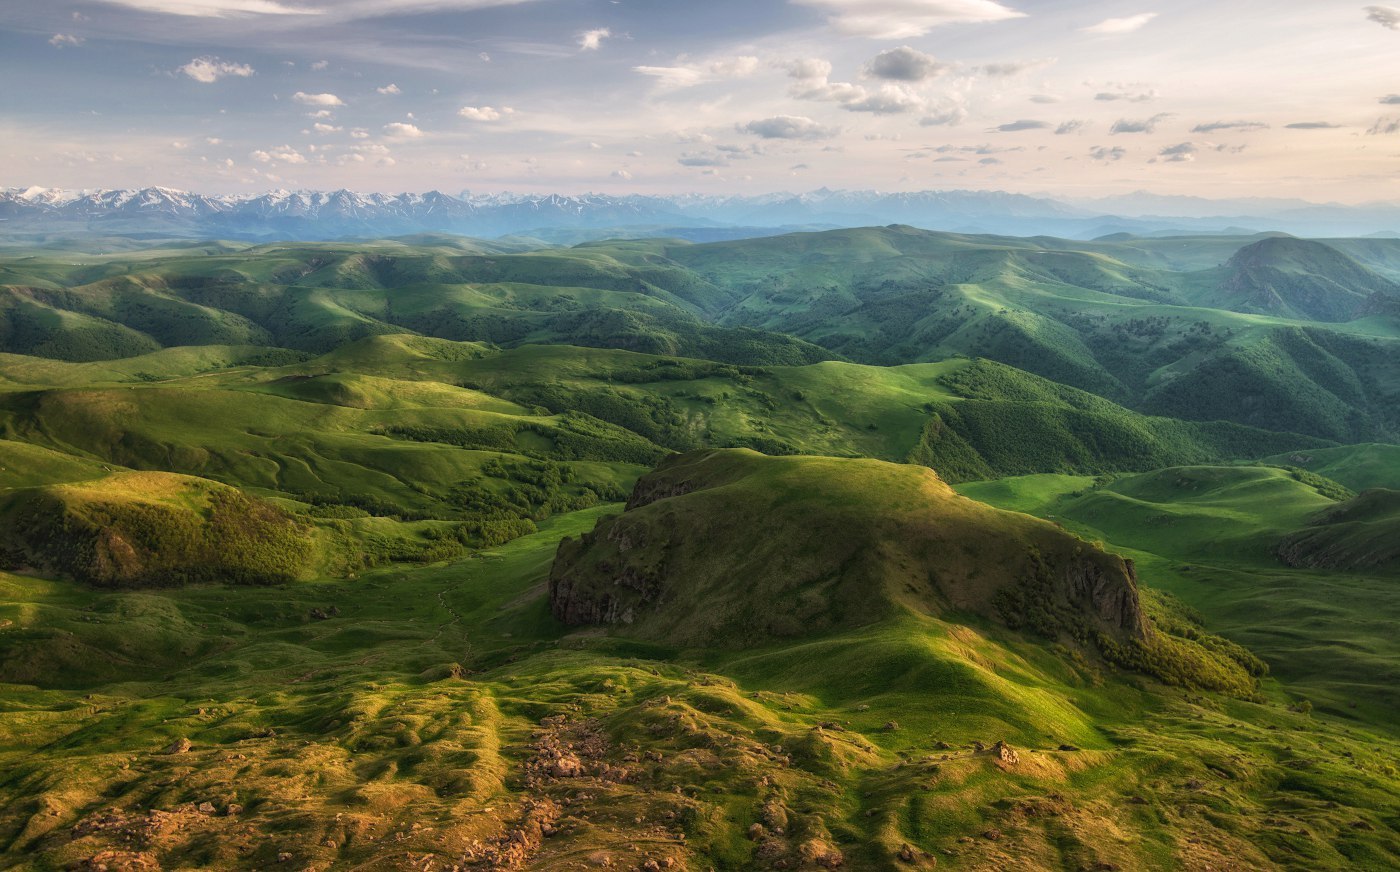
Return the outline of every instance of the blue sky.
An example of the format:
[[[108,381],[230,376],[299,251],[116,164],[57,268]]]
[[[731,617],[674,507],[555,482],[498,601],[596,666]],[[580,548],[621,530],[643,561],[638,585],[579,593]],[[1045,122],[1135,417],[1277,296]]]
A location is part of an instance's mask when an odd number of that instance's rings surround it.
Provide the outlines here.
[[[1090,197],[1139,190],[1212,196],[1290,196],[1351,202],[1400,199],[1400,7],[1328,0],[1104,0],[707,0],[59,0],[0,5],[0,186],[105,187],[157,184],[208,192],[341,187],[375,191],[748,192],[834,188],[981,188]]]

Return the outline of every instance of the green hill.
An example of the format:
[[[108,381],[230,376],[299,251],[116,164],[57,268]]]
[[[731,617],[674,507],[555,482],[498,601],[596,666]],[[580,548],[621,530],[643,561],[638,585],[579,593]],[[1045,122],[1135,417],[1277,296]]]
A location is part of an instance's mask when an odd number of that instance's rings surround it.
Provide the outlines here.
[[[1311,519],[1306,527],[1287,536],[1278,546],[1278,553],[1283,561],[1293,566],[1349,572],[1392,572],[1400,568],[1400,491],[1373,488],[1348,501],[1326,508]]]
[[[859,628],[913,614],[963,623],[963,616],[978,616],[1042,638],[1094,645],[1113,660],[1148,670],[1165,680],[1248,693],[1250,658],[1219,655],[1205,643],[1172,635],[1164,622],[1149,630],[1132,565],[1040,520],[991,508],[959,496],[928,470],[874,461],[819,458],[771,458],[747,451],[710,451],[672,457],[638,483],[623,515],[606,519],[581,540],[562,543],[549,580],[553,614],[567,625],[608,624],[624,635],[673,646],[732,649]]]
[[[1262,239],[1237,251],[1221,269],[1217,291],[1205,296],[1202,302],[1234,311],[1284,315],[1288,317],[1327,322],[1343,322],[1353,320],[1368,312],[1375,297],[1400,297],[1400,286],[1371,272],[1347,255],[1321,242],[1284,237]]]
[[[309,576],[321,562],[311,525],[229,486],[167,473],[128,472],[90,481],[9,491],[0,498],[0,548],[7,569],[30,568],[48,576],[61,575],[102,587],[165,586],[215,580],[233,583],[272,584]]]

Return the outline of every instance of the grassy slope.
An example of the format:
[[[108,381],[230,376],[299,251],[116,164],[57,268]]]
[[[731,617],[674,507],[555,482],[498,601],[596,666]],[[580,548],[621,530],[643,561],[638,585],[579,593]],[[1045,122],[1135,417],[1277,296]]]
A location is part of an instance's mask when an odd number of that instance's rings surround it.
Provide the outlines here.
[[[1154,413],[1300,432],[1341,441],[1387,438],[1400,430],[1393,399],[1400,387],[1394,311],[1348,299],[1344,322],[1321,326],[1296,317],[1302,309],[1238,303],[1264,286],[1281,288],[1310,313],[1362,288],[1368,292],[1393,285],[1334,246],[1278,239],[1144,240],[1104,243],[939,234],[895,226],[699,245],[647,241],[588,244],[571,249],[511,254],[461,250],[445,245],[278,245],[209,252],[164,252],[103,258],[13,257],[0,261],[0,282],[8,284],[0,327],[6,349],[57,357],[131,356],[169,345],[251,342],[321,352],[358,338],[410,330],[449,338],[508,343],[557,342],[704,357],[738,363],[799,364],[835,354],[880,364],[942,359],[954,353],[989,357]],[[1246,245],[1257,251],[1247,267],[1217,267]],[[776,334],[736,332],[735,327],[779,331],[821,344],[831,351]],[[1248,272],[1247,289],[1231,289]]]
[[[1274,673],[1324,708],[1352,717],[1387,719],[1400,701],[1395,689],[1400,678],[1400,648],[1391,627],[1400,615],[1400,599],[1391,578],[1287,568],[1275,556],[1279,542],[1315,515],[1337,504],[1282,469],[1214,467],[1172,469],[1106,482],[1062,476],[1040,476],[959,486],[962,492],[990,503],[1050,518],[1087,537],[1099,537],[1136,558],[1142,575],[1153,585],[1177,595],[1210,618],[1210,627],[1251,648],[1270,663]]]
[[[380,864],[432,854],[439,869],[477,841],[498,845],[527,808],[559,803],[562,831],[533,851],[532,868],[562,868],[605,854],[626,869],[646,858],[676,858],[684,868],[749,868],[757,847],[774,858],[836,847],[854,869],[894,869],[902,844],[933,854],[942,868],[1070,869],[1100,861],[1149,870],[1243,861],[1252,866],[1391,864],[1398,850],[1383,821],[1396,810],[1383,756],[1359,751],[1391,742],[1265,704],[1233,702],[1096,679],[1046,652],[975,628],[917,620],[790,646],[690,662],[591,634],[563,635],[546,613],[542,583],[558,537],[586,530],[598,515],[583,513],[546,524],[545,531],[459,564],[369,572],[357,580],[242,591],[202,586],[178,592],[96,594],[68,584],[0,576],[5,593],[0,636],[0,675],[9,681],[0,718],[0,837],[10,856],[63,865],[114,847],[177,865],[223,868],[271,865],[285,852],[297,863]],[[538,774],[540,733],[584,761],[588,776],[560,779]],[[968,743],[1006,737],[1020,749],[1021,763],[1003,767]],[[602,731],[602,746],[547,721],[557,715]],[[745,833],[760,820],[769,830],[757,846]],[[193,744],[185,754],[162,753],[182,736]],[[333,606],[340,614],[317,622],[310,611]],[[168,814],[150,828],[145,809]]]

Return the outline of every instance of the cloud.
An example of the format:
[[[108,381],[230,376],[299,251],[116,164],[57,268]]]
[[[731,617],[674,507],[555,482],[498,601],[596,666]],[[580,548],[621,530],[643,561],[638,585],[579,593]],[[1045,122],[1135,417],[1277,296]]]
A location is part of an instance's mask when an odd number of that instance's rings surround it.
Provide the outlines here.
[[[490,106],[475,107],[471,106],[465,106],[458,111],[458,115],[469,120],[481,122],[494,122],[500,120],[506,115],[510,114],[514,111],[507,106],[499,110]]]
[[[789,93],[794,99],[837,103],[847,111],[887,115],[926,111],[929,101],[905,85],[887,81],[874,91],[856,83],[828,81],[831,63],[819,59],[809,58],[779,65],[796,81]],[[929,65],[942,66],[933,58],[910,49],[897,49],[880,54],[866,69],[871,75],[878,65],[893,78],[938,74],[929,72]]]
[[[1007,123],[991,128],[990,131],[1001,132],[1018,132],[1022,131],[1046,129],[1052,126],[1048,122],[1036,120],[1027,120],[1023,119]]]
[[[384,125],[382,130],[390,137],[406,139],[423,137],[424,133],[416,125],[404,122],[393,122]]]
[[[325,93],[313,94],[299,91],[293,94],[293,99],[298,102],[308,105],[332,107],[338,107],[346,105],[338,96],[330,93]]]
[[[80,46],[85,42],[84,38],[69,34],[64,34],[56,33],[47,42],[55,48],[72,47]]]
[[[394,83],[391,83],[383,87],[376,88],[377,93],[384,95],[398,95],[402,93],[401,89]]]
[[[1390,94],[1379,99],[1379,103],[1387,105],[1400,105],[1400,94]]]
[[[315,62],[310,65],[310,69],[314,71],[325,71],[329,66],[329,60],[320,60]]]
[[[908,45],[880,52],[868,63],[865,69],[868,75],[881,79],[909,82],[919,82],[941,75],[951,69],[950,65],[941,62],[931,55],[918,51]]]
[[[1114,102],[1119,101],[1139,103],[1153,101],[1158,95],[1154,89],[1136,90],[1126,88],[1112,91],[1103,91],[1095,94],[1094,100],[1102,102]]]
[[[1134,120],[1128,119],[1120,119],[1113,124],[1110,130],[1110,134],[1131,133],[1153,133],[1161,122],[1172,116],[1167,113],[1160,113],[1147,119]]]
[[[825,81],[833,70],[830,62],[819,58],[805,58],[778,64],[781,68],[785,70],[791,78],[799,80],[818,80]]]
[[[1373,126],[1367,132],[1368,135],[1385,135],[1394,134],[1400,131],[1400,117],[1385,117],[1377,120]]]
[[[199,18],[234,18],[260,16],[317,16],[342,20],[373,18],[395,13],[478,9],[519,4],[530,0],[333,0],[215,0],[99,0],[104,3],[139,11]]]
[[[313,129],[320,134],[327,134],[341,131],[344,128],[332,125],[321,122],[317,122],[313,124]]]
[[[319,14],[321,10],[292,7],[274,0],[102,0],[110,4],[123,6],[141,11],[196,17],[222,18],[249,15],[278,15]]]
[[[1031,102],[1039,104],[1055,104],[1061,102],[1061,98],[1055,95],[1041,94],[1036,94],[1028,98]]]
[[[1055,130],[1055,135],[1066,135],[1078,132],[1087,126],[1087,122],[1082,120],[1072,120],[1061,123]]]
[[[599,49],[603,40],[611,37],[613,32],[608,28],[598,28],[587,30],[578,35],[578,44],[581,51],[594,51]]]
[[[193,59],[186,64],[178,68],[179,72],[198,82],[207,84],[216,82],[221,78],[230,76],[237,77],[248,77],[253,75],[255,71],[251,66],[220,60],[219,58],[206,56]]]
[[[1163,148],[1157,153],[1162,162],[1186,163],[1194,161],[1196,155],[1199,151],[1198,146],[1190,142],[1185,142]],[[1158,161],[1155,157],[1153,162]]]
[[[751,56],[739,56],[718,59],[705,64],[684,64],[673,66],[657,66],[645,65],[632,67],[634,72],[656,79],[660,87],[667,89],[685,88],[720,79],[747,77],[759,68],[759,58]]]
[[[1375,22],[1391,30],[1400,30],[1400,9],[1388,6],[1378,5],[1371,5],[1364,8],[1368,20]]]
[[[1199,124],[1192,128],[1192,133],[1209,133],[1232,130],[1246,132],[1268,129],[1269,125],[1261,121],[1219,121]]]
[[[881,115],[898,114],[921,111],[926,107],[926,102],[922,97],[896,85],[887,85],[875,92],[869,93],[841,102],[841,107],[847,111],[872,113]]]
[[[614,170],[610,175],[613,178],[625,181],[630,181],[633,177],[632,173],[625,169]]]
[[[986,64],[978,68],[984,75],[996,78],[1007,78],[1047,67],[1056,63],[1056,59],[1048,58],[1026,61],[1001,62]]]
[[[306,157],[287,144],[266,150],[256,150],[250,153],[249,157],[257,162],[266,164],[276,162],[292,164],[303,164],[307,162]]]
[[[923,36],[936,27],[952,24],[993,22],[1025,17],[1022,13],[992,0],[789,0],[796,5],[814,7],[826,11],[829,23],[845,33],[876,39],[905,39]]]
[[[730,165],[728,159],[720,155],[686,154],[678,158],[678,164],[688,167],[726,167]]]
[[[1099,146],[1091,149],[1089,153],[1091,158],[1096,161],[1107,162],[1114,162],[1120,160],[1127,155],[1127,151],[1122,147],[1111,147]]]
[[[968,114],[965,107],[955,104],[931,113],[920,119],[920,126],[926,127],[943,126],[954,126],[966,120]]]
[[[1087,33],[1108,35],[1129,33],[1137,31],[1158,17],[1158,13],[1150,12],[1122,18],[1110,18],[1082,30]]]
[[[837,129],[822,125],[810,118],[803,116],[780,115],[749,122],[739,127],[740,131],[752,134],[765,139],[806,140],[817,140],[830,138],[838,133]]]
[[[1316,121],[1312,122],[1298,122],[1285,125],[1285,129],[1305,130],[1328,129],[1337,129],[1343,127],[1341,125],[1329,122]]]

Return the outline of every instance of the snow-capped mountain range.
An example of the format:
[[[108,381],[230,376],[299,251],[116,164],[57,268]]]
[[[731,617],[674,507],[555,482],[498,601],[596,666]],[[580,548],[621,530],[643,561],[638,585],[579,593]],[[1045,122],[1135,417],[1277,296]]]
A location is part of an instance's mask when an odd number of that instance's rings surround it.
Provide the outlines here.
[[[777,193],[750,196],[555,194],[360,193],[349,191],[274,191],[258,194],[206,195],[166,188],[71,190],[32,187],[0,190],[0,234],[13,238],[27,235],[90,234],[262,240],[379,237],[425,233],[449,233],[482,237],[513,235],[658,235],[695,235],[783,229],[902,223],[937,230],[1025,235],[1042,234],[1084,238],[1113,233],[1213,232],[1278,230],[1311,236],[1384,234],[1400,229],[1400,207],[1322,205],[1280,200],[1209,201],[1141,194],[1073,202],[994,191],[877,192],[820,190],[803,194]]]

